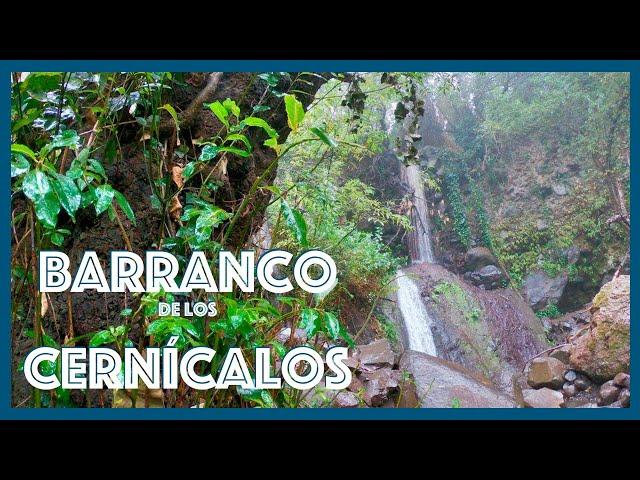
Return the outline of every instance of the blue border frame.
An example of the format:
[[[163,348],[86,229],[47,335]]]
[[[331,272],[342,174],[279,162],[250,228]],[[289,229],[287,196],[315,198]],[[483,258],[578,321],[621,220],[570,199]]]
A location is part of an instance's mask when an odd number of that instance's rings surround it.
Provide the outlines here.
[[[605,60],[335,60],[76,60],[26,60],[10,61],[2,60],[0,64],[0,83],[3,93],[0,97],[0,131],[8,132],[10,124],[10,71],[272,71],[448,71],[452,72],[481,71],[556,71],[560,72],[581,71],[618,71],[631,73],[631,146],[639,143],[640,61],[632,60],[609,61]],[[0,419],[54,420],[104,420],[127,419],[131,420],[210,419],[230,420],[245,419],[277,420],[290,419],[319,420],[335,419],[366,420],[380,419],[425,420],[469,420],[486,419],[501,420],[594,419],[621,420],[640,419],[640,400],[633,402],[630,409],[384,409],[363,408],[359,409],[94,409],[39,409],[11,407],[11,349],[7,348],[0,362]],[[10,221],[2,221],[0,225],[0,234],[2,239],[0,273],[5,286],[0,296],[0,314],[7,322],[0,332],[0,344],[9,346],[11,337],[10,312]],[[10,176],[9,167],[10,135],[5,133],[0,140],[7,167],[2,170],[2,187],[6,199],[10,198]],[[637,350],[639,325],[634,319],[631,325],[631,337],[632,351]],[[0,218],[10,219],[10,201],[0,202]],[[631,168],[631,191],[638,187],[640,178]],[[632,290],[632,316],[638,293]],[[635,246],[639,240],[632,229],[631,245]],[[631,209],[635,211],[637,199],[632,196]],[[638,363],[632,354],[631,369]],[[637,156],[632,148],[632,159]]]

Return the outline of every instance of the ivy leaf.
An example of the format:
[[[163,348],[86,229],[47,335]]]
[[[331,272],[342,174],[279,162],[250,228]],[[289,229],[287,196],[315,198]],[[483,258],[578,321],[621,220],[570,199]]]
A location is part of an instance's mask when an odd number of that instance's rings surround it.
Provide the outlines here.
[[[71,179],[63,175],[57,174],[55,179],[51,178],[51,185],[58,197],[62,206],[75,222],[75,214],[79,208],[81,203],[81,194],[74,181]]]
[[[95,190],[96,203],[95,204],[96,214],[99,215],[105,211],[111,204],[114,197],[115,193],[114,189],[109,185],[99,185]]]
[[[330,312],[324,312],[324,319],[327,333],[329,334],[330,338],[334,340],[338,338],[340,334],[340,324],[338,319],[334,313]]]
[[[203,162],[209,161],[215,157],[219,151],[219,147],[218,146],[209,144],[204,147],[200,155],[199,160]]]
[[[304,118],[305,112],[302,103],[294,97],[296,96],[289,94],[284,95],[285,101],[285,107],[287,114],[288,120],[288,124],[292,131],[296,131],[299,126]]]
[[[184,168],[182,172],[182,175],[186,182],[195,172],[198,165],[198,162],[189,162]]]
[[[35,161],[36,161],[36,156],[34,152],[28,147],[24,145],[20,144],[12,144],[11,147],[11,153],[24,155],[30,158]]]
[[[15,154],[15,161],[11,161],[11,178],[21,175],[29,171],[30,165],[29,161],[24,156],[20,154]]]
[[[302,310],[300,320],[300,327],[304,329],[307,335],[307,338],[310,339],[318,333],[322,329],[320,313],[316,310],[311,308],[306,308]]]
[[[125,214],[129,220],[133,223],[134,227],[136,225],[136,221],[134,213],[129,203],[123,194],[116,190],[114,190],[114,196],[116,201],[121,209]]]
[[[105,171],[103,166],[102,165],[98,160],[94,159],[89,159],[87,160],[89,167],[89,169],[98,174],[103,178],[106,180],[107,178],[106,171]]]
[[[333,148],[337,147],[338,144],[330,137],[327,134],[324,130],[318,127],[312,127],[314,128],[310,128],[310,131],[316,135],[319,139],[330,147]]]
[[[260,118],[251,116],[244,119],[241,123],[241,125],[262,128],[267,134],[271,138],[277,138],[278,134],[276,130],[271,127],[265,120]]]
[[[41,170],[32,170],[25,175],[22,186],[23,192],[28,198],[34,202],[42,198],[51,191],[51,187],[46,175]]]
[[[218,101],[212,103],[207,105],[208,107],[220,121],[224,125],[229,128],[228,116],[229,114],[228,110]]]
[[[289,204],[282,198],[281,205],[281,209],[287,226],[294,236],[300,245],[304,248],[308,247],[307,236],[307,226],[303,216],[297,209],[291,208]]]
[[[59,148],[70,148],[74,149],[78,148],[80,142],[80,138],[75,130],[67,130],[57,135],[53,135],[53,140],[50,145],[50,149]]]
[[[102,345],[111,343],[116,340],[114,336],[111,331],[107,330],[101,330],[92,336],[89,343],[89,347],[96,347]]]

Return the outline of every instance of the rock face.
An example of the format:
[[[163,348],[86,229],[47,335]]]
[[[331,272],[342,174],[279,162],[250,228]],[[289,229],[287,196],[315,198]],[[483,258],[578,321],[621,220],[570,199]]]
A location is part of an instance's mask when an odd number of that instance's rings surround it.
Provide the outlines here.
[[[495,265],[498,263],[496,258],[488,248],[484,247],[473,247],[467,251],[465,258],[465,269],[468,271],[474,271],[479,270],[488,265]]]
[[[407,371],[413,375],[421,407],[434,408],[448,408],[456,405],[465,408],[512,408],[516,406],[513,399],[503,394],[474,376],[469,371],[458,365],[420,352],[406,351],[400,359],[400,371]]]
[[[570,361],[572,368],[585,373],[591,378],[599,382],[603,382],[611,379],[619,373],[628,373],[630,365],[630,276],[622,275],[603,286],[601,290],[594,298],[591,310],[592,315],[591,324],[588,332],[576,338],[572,343]]]
[[[551,304],[557,304],[561,297],[567,284],[568,278],[566,272],[554,278],[549,277],[544,271],[537,271],[528,275],[525,280],[524,289],[524,293],[531,307],[535,310],[541,310]]]
[[[562,407],[564,400],[563,394],[558,391],[547,388],[542,388],[540,389],[528,389],[523,391],[524,406],[530,408],[558,408]]]
[[[557,389],[563,385],[565,381],[564,376],[566,369],[566,365],[556,358],[550,357],[535,358],[529,367],[528,380],[528,384],[534,388],[547,387]]]

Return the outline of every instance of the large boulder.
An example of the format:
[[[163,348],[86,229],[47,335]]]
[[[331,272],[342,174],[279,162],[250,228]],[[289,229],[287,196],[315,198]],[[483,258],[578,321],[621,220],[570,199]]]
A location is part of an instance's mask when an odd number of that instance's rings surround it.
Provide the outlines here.
[[[524,293],[527,300],[532,308],[537,311],[543,309],[551,304],[557,304],[561,297],[567,284],[568,278],[567,274],[563,273],[555,277],[549,277],[545,272],[538,270],[528,275],[525,280],[524,287]]]
[[[547,388],[542,388],[540,389],[528,389],[523,391],[524,406],[528,408],[559,408],[563,406],[564,402],[564,397],[561,392]]]
[[[591,309],[592,317],[588,331],[574,339],[572,343],[570,359],[571,366],[576,370],[583,372],[591,378],[599,382],[604,382],[613,378],[620,372],[628,373],[630,365],[630,277],[626,275],[621,275],[603,286],[599,293],[594,298]]]
[[[400,371],[406,371],[413,375],[421,407],[432,408],[448,408],[454,406],[465,408],[511,408],[516,407],[514,400],[500,392],[490,385],[488,381],[482,379],[460,366],[451,362],[419,352],[409,350],[404,352],[400,360]]]
[[[488,248],[484,247],[473,247],[466,252],[465,261],[465,270],[470,271],[476,271],[488,265],[495,265],[498,263],[496,258]]]
[[[532,388],[547,387],[558,389],[565,383],[564,374],[567,369],[565,364],[556,358],[550,357],[541,357],[533,360],[529,366],[528,379],[528,383]]]

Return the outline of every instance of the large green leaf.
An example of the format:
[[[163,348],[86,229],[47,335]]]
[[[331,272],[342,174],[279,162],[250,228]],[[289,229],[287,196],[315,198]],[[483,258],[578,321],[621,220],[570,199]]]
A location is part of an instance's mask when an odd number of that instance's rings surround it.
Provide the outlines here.
[[[111,331],[107,330],[101,330],[92,336],[89,343],[89,347],[97,347],[102,345],[111,343],[115,341],[115,338]]]
[[[60,203],[57,197],[53,191],[50,191],[42,197],[34,201],[34,207],[37,218],[46,226],[50,228],[55,228],[57,224],[57,219],[60,209]]]
[[[95,190],[96,202],[95,204],[96,214],[99,215],[108,209],[112,202],[115,195],[114,189],[109,185],[99,185]]]
[[[219,100],[208,105],[208,107],[220,121],[224,125],[229,129],[229,123],[228,119],[229,113],[227,109],[223,105]]]
[[[79,208],[81,203],[81,194],[74,181],[71,179],[63,175],[57,174],[55,178],[50,179],[53,188],[62,206],[75,221],[75,214]]]
[[[22,188],[25,195],[35,203],[38,200],[42,198],[51,191],[51,187],[47,177],[41,170],[32,170],[26,174],[23,180]]]
[[[247,117],[240,123],[246,126],[256,127],[261,128],[265,131],[270,138],[277,138],[278,134],[276,130],[271,127],[264,119],[256,117]]]
[[[20,154],[25,155],[35,161],[36,161],[36,156],[34,152],[28,147],[24,145],[20,144],[12,144],[11,147],[11,153]]]
[[[114,196],[116,201],[129,220],[133,223],[134,227],[136,225],[136,221],[134,213],[129,203],[122,193],[118,191],[114,190]]]
[[[229,113],[233,114],[236,118],[240,116],[240,109],[234,100],[227,98],[222,104]]]
[[[287,226],[294,236],[300,245],[304,248],[308,247],[307,236],[307,226],[303,216],[298,210],[293,208],[282,198],[281,205],[282,212]]]
[[[295,96],[290,94],[286,94],[284,98],[285,100],[285,106],[287,114],[289,127],[295,132],[299,126],[304,118],[305,112],[302,104]]]

